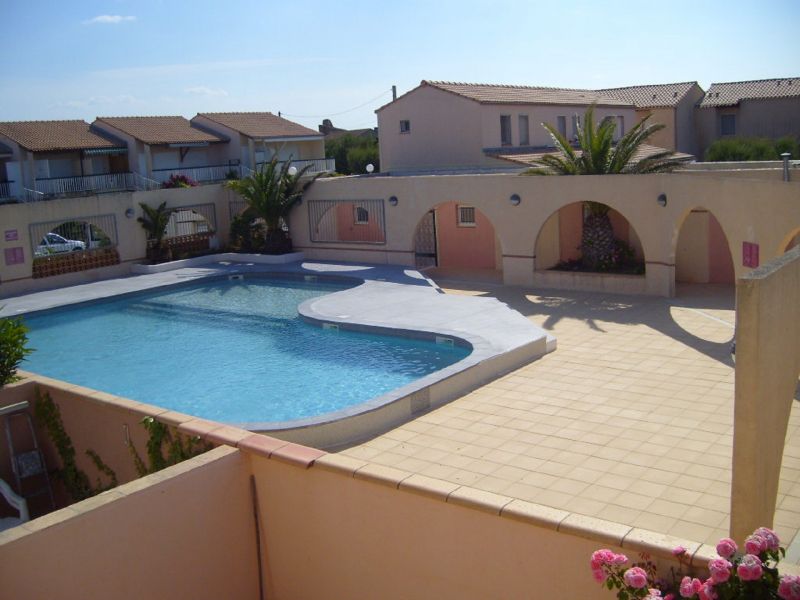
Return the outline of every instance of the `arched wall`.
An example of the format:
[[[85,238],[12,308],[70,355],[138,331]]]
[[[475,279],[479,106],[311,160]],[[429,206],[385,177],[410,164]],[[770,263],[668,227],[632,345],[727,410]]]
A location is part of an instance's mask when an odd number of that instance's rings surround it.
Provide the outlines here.
[[[448,201],[432,208],[436,215],[436,233],[438,266],[444,268],[471,269],[501,269],[502,263],[498,258],[502,256],[493,224],[480,209],[475,208],[475,226],[459,226],[458,221],[458,206],[473,205],[465,202]]]
[[[696,207],[689,210],[681,217],[675,242],[675,281],[681,283],[735,283],[735,272],[731,250],[724,230],[712,212],[702,207]]]
[[[312,258],[414,265],[413,241],[415,228],[425,213],[437,205],[455,198],[480,210],[493,224],[502,252],[503,279],[506,284],[530,286],[534,284],[534,253],[537,235],[550,215],[577,200],[590,200],[606,204],[624,216],[638,235],[646,261],[646,284],[640,293],[669,296],[674,294],[675,248],[680,226],[692,207],[703,206],[714,214],[727,239],[733,260],[735,278],[751,270],[742,264],[742,242],[759,244],[761,264],[773,258],[786,234],[786,223],[800,223],[800,183],[672,173],[668,174],[555,177],[530,177],[513,174],[398,177],[361,177],[318,180],[305,195],[310,199],[398,198],[397,205],[386,207],[386,243],[380,247],[311,243],[307,231],[307,202],[295,209],[306,213],[292,218],[294,246]],[[513,206],[509,200],[514,193],[522,198],[518,206]],[[656,202],[661,193],[667,197],[666,207]]]
[[[564,262],[581,259],[580,245],[582,240],[583,224],[583,201],[576,201],[561,207],[546,219],[540,230],[536,233],[535,258],[535,270],[542,270],[549,269],[559,262]],[[644,252],[638,235],[625,217],[619,211],[611,209],[608,214],[616,238],[627,243],[632,249],[637,260],[644,261]]]
[[[784,253],[799,245],[800,245],[800,226],[787,235],[784,240],[783,239],[778,248],[778,254]]]

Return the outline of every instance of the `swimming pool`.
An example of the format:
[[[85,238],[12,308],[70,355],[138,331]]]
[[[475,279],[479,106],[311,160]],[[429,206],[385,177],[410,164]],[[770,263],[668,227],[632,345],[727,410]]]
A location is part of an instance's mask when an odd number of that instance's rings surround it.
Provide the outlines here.
[[[321,281],[309,282],[292,278],[249,277],[242,280],[215,279],[25,316],[32,352],[22,368],[47,376],[219,422],[241,424],[297,420],[335,412],[367,401],[455,363],[469,355],[469,349],[421,340],[341,330],[327,330],[304,322],[298,315],[297,306],[306,300],[339,291],[356,285]]]

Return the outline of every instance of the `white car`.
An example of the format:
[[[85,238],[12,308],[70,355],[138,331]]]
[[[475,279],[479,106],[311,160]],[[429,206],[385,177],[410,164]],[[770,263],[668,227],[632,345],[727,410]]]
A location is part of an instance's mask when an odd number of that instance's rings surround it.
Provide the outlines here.
[[[45,235],[40,242],[40,244],[36,247],[35,256],[46,256],[50,254],[67,252],[85,250],[86,246],[85,242],[78,240],[70,240],[52,232]]]

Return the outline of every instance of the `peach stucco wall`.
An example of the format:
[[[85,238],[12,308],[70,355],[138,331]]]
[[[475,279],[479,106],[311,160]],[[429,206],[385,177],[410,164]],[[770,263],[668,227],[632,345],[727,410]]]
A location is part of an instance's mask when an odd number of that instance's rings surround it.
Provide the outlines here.
[[[483,213],[477,210],[475,216],[476,225],[472,227],[459,226],[457,222],[457,212],[459,203],[449,202],[436,208],[436,223],[438,266],[445,268],[459,268],[492,269],[496,268],[495,234],[493,226]]]
[[[676,252],[676,281],[691,283],[734,283],[734,266],[727,238],[718,220],[709,211],[702,209],[694,209],[685,219],[679,233]]]
[[[368,215],[368,222],[359,224],[355,223],[355,205],[350,203],[338,204],[335,208],[335,214],[337,235],[337,239],[342,242],[353,241],[383,241],[383,234],[381,225],[371,211]]]
[[[247,460],[235,449],[219,448],[185,463],[31,522],[18,529],[17,536],[0,544],[0,596],[4,598],[49,598],[91,600],[147,598],[153,600],[183,598],[258,598],[257,559]]]
[[[511,174],[319,179],[307,193],[309,199],[399,198],[398,205],[387,209],[386,224],[386,244],[380,247],[352,244],[310,243],[307,224],[307,201],[300,205],[292,215],[293,239],[296,248],[312,259],[338,259],[407,265],[414,265],[414,232],[423,215],[437,205],[455,198],[480,210],[492,223],[502,251],[503,282],[514,285],[537,285],[538,277],[534,250],[538,236],[548,218],[561,208],[575,202],[591,200],[606,204],[624,216],[639,239],[647,263],[642,293],[666,296],[674,295],[677,241],[682,224],[692,209],[702,205],[716,216],[731,248],[741,248],[743,240],[759,244],[762,263],[780,254],[800,222],[800,183],[727,177],[723,174],[705,175],[673,173],[648,175],[614,175],[559,177],[528,177]],[[734,253],[734,275],[738,277],[751,270],[742,264],[740,253]],[[519,206],[512,206],[508,199],[513,193],[522,197]],[[668,198],[664,208],[655,201],[662,192]]]

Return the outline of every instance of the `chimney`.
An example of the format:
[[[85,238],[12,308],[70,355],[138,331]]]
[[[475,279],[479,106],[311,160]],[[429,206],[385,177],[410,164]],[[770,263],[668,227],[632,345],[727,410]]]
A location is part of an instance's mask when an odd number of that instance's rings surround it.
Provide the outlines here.
[[[396,85],[392,85],[392,99],[394,102],[397,98],[397,94]]]

